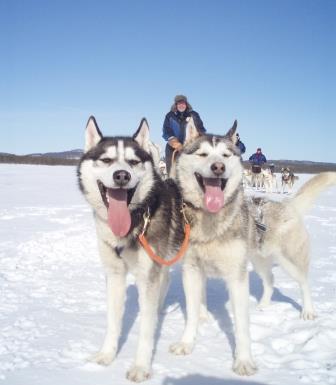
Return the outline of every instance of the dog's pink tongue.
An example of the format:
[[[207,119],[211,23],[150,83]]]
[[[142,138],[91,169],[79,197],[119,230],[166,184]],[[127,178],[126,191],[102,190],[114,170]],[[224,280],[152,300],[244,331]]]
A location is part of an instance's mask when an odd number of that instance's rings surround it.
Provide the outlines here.
[[[209,212],[214,213],[216,213],[223,207],[224,203],[224,194],[221,188],[221,180],[218,178],[204,178],[203,181],[204,181],[205,189],[204,202],[205,206]]]
[[[108,213],[108,223],[112,231],[116,236],[123,237],[127,235],[131,226],[131,216],[127,204],[127,191],[122,189],[108,189],[109,202]]]

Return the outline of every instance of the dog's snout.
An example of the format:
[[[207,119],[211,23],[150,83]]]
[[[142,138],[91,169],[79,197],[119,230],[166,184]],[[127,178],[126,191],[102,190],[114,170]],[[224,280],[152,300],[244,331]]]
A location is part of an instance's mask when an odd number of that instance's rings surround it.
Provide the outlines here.
[[[225,167],[224,163],[220,162],[216,162],[211,165],[211,171],[217,176],[222,175],[225,171]]]
[[[128,171],[124,170],[118,170],[113,173],[113,179],[116,184],[121,187],[126,185],[131,179],[131,175]]]

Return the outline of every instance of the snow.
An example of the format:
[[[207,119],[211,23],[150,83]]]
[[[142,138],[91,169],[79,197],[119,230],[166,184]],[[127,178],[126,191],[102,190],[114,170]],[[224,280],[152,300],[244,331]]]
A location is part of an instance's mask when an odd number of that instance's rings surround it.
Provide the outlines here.
[[[109,367],[101,367],[85,360],[100,347],[105,331],[105,286],[103,269],[100,264],[92,215],[77,186],[75,167],[60,166],[1,165],[0,167],[0,288],[1,292],[0,311],[0,384],[21,385],[131,384],[124,377],[134,358],[139,326],[136,288],[132,276],[128,278],[127,302],[118,357]],[[211,315],[209,322],[201,325],[195,350],[190,356],[178,357],[168,353],[168,346],[179,339],[184,328],[185,306],[179,265],[172,269],[172,282],[159,323],[153,360],[153,376],[146,384],[180,385],[305,384],[336,384],[336,305],[335,301],[336,263],[336,188],[331,188],[322,194],[305,220],[311,238],[312,258],[310,277],[313,298],[318,317],[314,322],[300,320],[301,297],[297,286],[279,267],[274,267],[275,289],[272,306],[262,311],[257,310],[256,305],[262,291],[261,283],[254,271],[250,272],[250,300],[252,350],[259,369],[258,373],[250,378],[241,378],[231,371],[234,340],[227,292],[221,280],[208,281],[208,304]],[[311,176],[301,175],[295,189]],[[283,194],[267,194],[277,199],[283,199]]]

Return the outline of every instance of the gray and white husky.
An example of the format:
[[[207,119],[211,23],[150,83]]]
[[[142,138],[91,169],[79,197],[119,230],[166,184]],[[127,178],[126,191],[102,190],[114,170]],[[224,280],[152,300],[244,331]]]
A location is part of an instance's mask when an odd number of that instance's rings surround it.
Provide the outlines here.
[[[308,235],[303,225],[302,214],[309,208],[317,194],[328,186],[336,183],[336,173],[323,173],[315,177],[301,188],[294,199],[281,202],[261,201],[255,203],[244,195],[242,183],[243,171],[239,151],[235,145],[237,121],[225,136],[209,135],[200,136],[191,120],[186,129],[186,141],[183,150],[175,163],[175,173],[186,208],[186,214],[191,226],[190,246],[183,260],[183,281],[186,299],[187,317],[185,329],[181,340],[171,346],[170,350],[176,354],[189,354],[194,346],[200,315],[205,312],[205,286],[206,276],[223,277],[227,284],[234,317],[236,346],[234,356],[233,370],[240,375],[251,375],[257,370],[251,355],[249,325],[249,293],[247,263],[250,257],[256,270],[262,278],[264,291],[260,304],[264,306],[270,303],[273,287],[271,268],[275,259],[300,285],[303,297],[302,317],[307,320],[315,317],[307,280],[308,264]]]
[[[138,345],[134,365],[127,374],[128,379],[138,382],[145,380],[150,376],[155,327],[159,305],[164,301],[168,283],[167,268],[153,262],[138,242],[138,237],[144,227],[144,215],[150,216],[150,223],[146,231],[147,240],[156,253],[163,257],[169,257],[175,253],[183,238],[183,225],[181,197],[174,181],[163,182],[156,172],[151,153],[155,149],[149,139],[149,131],[147,122],[144,118],[133,137],[103,137],[94,118],[90,117],[86,129],[85,151],[78,168],[78,177],[80,189],[93,210],[98,240],[99,253],[106,272],[107,288],[107,332],[101,350],[91,359],[99,364],[108,365],[114,360],[117,352],[124,306],[126,285],[126,275],[128,271],[135,273],[139,295],[140,317],[140,328]]]

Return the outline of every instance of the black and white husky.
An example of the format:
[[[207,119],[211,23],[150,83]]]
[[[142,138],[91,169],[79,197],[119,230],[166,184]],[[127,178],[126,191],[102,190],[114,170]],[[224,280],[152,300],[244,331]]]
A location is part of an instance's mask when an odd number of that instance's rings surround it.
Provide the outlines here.
[[[163,182],[156,172],[151,154],[155,149],[149,139],[149,131],[147,122],[144,118],[133,137],[103,137],[94,118],[90,117],[86,129],[85,153],[81,159],[78,169],[79,186],[86,199],[93,209],[100,256],[106,272],[107,284],[107,333],[100,351],[91,360],[104,365],[110,364],[116,356],[124,307],[127,271],[135,273],[139,295],[140,317],[140,328],[138,345],[134,365],[127,374],[128,379],[138,382],[145,380],[150,376],[154,336],[158,309],[165,297],[168,281],[167,268],[153,262],[138,242],[138,236],[143,231],[145,215],[150,217],[150,223],[146,231],[147,240],[155,252],[166,259],[175,254],[183,239],[183,220],[181,210],[181,198],[174,181]]]
[[[276,260],[298,283],[303,294],[302,318],[312,320],[315,316],[307,278],[309,263],[309,238],[303,224],[302,216],[311,206],[318,194],[329,186],[336,184],[336,173],[321,173],[310,180],[300,189],[294,198],[280,202],[263,200],[255,202],[244,196],[242,183],[243,177],[243,169],[239,152],[235,144],[236,138],[236,122],[224,137],[211,134],[200,136],[191,119],[186,129],[186,143],[175,164],[175,173],[186,208],[186,214],[191,226],[189,249],[183,259],[183,281],[186,298],[187,318],[186,326],[181,340],[171,346],[171,351],[176,354],[188,354],[193,350],[200,316],[206,312],[205,280],[207,276],[223,277],[227,284],[234,317],[236,346],[234,356],[233,370],[240,375],[251,375],[257,370],[251,355],[249,327],[249,290],[247,265],[249,257],[263,282],[264,292],[260,302],[260,307],[266,306],[270,303],[273,290],[272,263]]]

